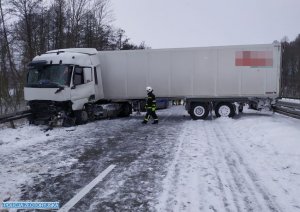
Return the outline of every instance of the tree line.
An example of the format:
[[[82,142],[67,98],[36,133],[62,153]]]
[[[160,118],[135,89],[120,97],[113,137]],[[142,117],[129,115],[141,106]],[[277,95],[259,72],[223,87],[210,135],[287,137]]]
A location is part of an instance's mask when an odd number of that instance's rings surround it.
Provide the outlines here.
[[[25,81],[27,64],[37,55],[53,49],[70,48],[95,48],[98,50],[112,50],[145,49],[145,44],[136,45],[131,43],[124,30],[117,28],[112,25],[113,18],[109,0],[15,0],[0,0],[0,114],[17,110],[22,107],[23,99],[23,89]]]
[[[294,41],[288,42],[286,38],[282,42],[282,64],[281,85],[281,95],[282,97],[293,98],[299,98],[300,100],[300,35],[298,35],[296,39]]]

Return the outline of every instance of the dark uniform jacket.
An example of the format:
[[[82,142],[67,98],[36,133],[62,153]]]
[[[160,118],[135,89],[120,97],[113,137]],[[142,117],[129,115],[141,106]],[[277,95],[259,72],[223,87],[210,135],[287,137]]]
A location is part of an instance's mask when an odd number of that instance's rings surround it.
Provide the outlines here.
[[[155,111],[156,109],[156,102],[155,95],[151,92],[148,93],[148,94],[146,106],[146,109],[149,110]]]

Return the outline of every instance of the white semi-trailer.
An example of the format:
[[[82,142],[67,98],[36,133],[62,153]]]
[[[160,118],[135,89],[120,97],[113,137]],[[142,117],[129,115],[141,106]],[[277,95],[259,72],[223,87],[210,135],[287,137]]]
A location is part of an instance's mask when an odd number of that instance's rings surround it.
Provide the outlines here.
[[[99,52],[95,49],[78,48],[53,50],[35,57],[29,65],[26,87],[24,89],[25,97],[34,115],[33,120],[42,120],[47,122],[55,120],[60,120],[66,125],[74,123],[84,123],[91,119],[111,115],[130,116],[132,102],[144,101],[145,95],[145,87],[152,86],[157,98],[168,99],[185,99],[186,109],[193,119],[205,119],[210,112],[214,111],[217,116],[233,116],[236,110],[242,110],[242,106],[246,103],[252,108],[258,110],[271,107],[279,95],[280,86],[281,48],[279,43],[272,44],[233,46],[170,49],[117,51],[103,51]]]

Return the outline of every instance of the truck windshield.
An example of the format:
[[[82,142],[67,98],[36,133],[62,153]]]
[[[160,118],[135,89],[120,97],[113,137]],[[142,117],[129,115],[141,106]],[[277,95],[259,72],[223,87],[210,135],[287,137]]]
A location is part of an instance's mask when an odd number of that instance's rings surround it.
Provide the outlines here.
[[[35,66],[30,66],[27,78],[27,87],[52,87],[54,88],[59,87],[68,86],[70,85],[70,81],[73,68],[73,66],[69,65],[43,65],[41,66],[37,65]]]

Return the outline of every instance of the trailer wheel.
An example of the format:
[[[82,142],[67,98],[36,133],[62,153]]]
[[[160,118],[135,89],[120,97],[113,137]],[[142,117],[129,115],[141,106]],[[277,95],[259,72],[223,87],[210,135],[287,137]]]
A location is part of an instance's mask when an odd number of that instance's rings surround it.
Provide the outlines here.
[[[228,102],[224,102],[217,104],[217,105],[215,109],[215,113],[217,117],[233,117],[235,114],[235,109],[233,105],[234,104],[232,104]]]
[[[84,110],[80,110],[78,111],[74,111],[75,116],[76,120],[75,123],[79,125],[87,123],[88,119],[88,115],[86,111]]]
[[[204,103],[193,103],[189,112],[190,116],[195,120],[200,119],[204,119],[208,116],[209,112],[209,109],[208,104]]]

